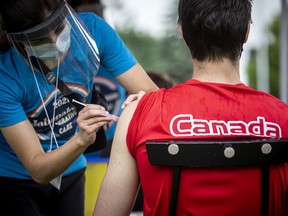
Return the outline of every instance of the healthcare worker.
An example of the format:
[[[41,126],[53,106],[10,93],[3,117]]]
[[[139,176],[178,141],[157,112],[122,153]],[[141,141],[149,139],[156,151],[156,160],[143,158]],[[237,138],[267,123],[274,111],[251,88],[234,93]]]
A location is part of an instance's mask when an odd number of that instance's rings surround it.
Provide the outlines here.
[[[2,28],[6,31],[10,46],[6,49],[1,49],[0,58],[0,195],[0,215],[4,212],[10,215],[84,215],[84,172],[86,164],[86,160],[82,153],[97,139],[97,132],[99,128],[108,123],[114,118],[101,106],[90,103],[92,95],[93,79],[96,75],[101,64],[129,93],[136,93],[141,90],[147,91],[158,89],[135,59],[115,31],[107,24],[93,13],[83,13],[78,16],[64,0],[3,0],[0,6],[0,11],[3,23]]]

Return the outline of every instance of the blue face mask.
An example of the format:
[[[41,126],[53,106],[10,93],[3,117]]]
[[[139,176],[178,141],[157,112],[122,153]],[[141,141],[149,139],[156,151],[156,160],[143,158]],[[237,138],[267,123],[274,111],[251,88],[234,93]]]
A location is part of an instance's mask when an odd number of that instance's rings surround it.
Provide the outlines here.
[[[35,46],[33,46],[25,45],[25,49],[29,57],[30,56],[34,56],[42,60],[49,60],[56,61],[59,57],[67,52],[70,46],[71,40],[70,34],[71,30],[71,26],[69,22],[67,22],[65,27],[61,33],[57,36],[56,43],[46,43]]]

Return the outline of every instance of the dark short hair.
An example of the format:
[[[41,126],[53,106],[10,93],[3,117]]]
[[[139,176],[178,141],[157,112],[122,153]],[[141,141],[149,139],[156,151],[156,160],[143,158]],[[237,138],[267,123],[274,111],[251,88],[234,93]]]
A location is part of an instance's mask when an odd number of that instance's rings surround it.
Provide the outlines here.
[[[178,22],[182,27],[183,37],[188,46],[193,58],[199,61],[208,60],[220,60],[224,58],[227,58],[233,61],[237,60],[241,54],[243,45],[245,38],[249,21],[251,20],[251,9],[253,0],[180,0],[178,8],[179,19]]]
[[[27,1],[19,0],[1,0],[0,8],[0,12],[3,20],[3,27],[8,33],[12,32],[16,32],[23,31],[40,23],[46,19],[54,10],[58,6],[60,2],[63,2],[63,0],[25,0]]]

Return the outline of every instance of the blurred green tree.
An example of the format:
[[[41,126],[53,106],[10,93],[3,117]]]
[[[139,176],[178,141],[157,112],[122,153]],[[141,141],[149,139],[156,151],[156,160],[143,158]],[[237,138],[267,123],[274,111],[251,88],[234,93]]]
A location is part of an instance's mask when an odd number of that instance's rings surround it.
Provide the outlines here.
[[[171,36],[167,37],[156,38],[146,34],[136,31],[132,29],[128,30],[118,30],[120,35],[126,44],[133,53],[139,62],[145,70],[150,71],[157,71],[161,73],[167,73],[171,77],[177,82],[182,82],[185,80],[190,78],[189,75],[192,69],[192,63],[190,54],[183,42],[180,38],[176,38]]]
[[[143,32],[138,31],[132,28],[127,24],[128,28],[116,26],[116,30],[120,35],[123,40],[129,48],[146,71],[156,71],[160,73],[166,73],[177,82],[182,82],[190,78],[191,78],[192,62],[190,53],[183,40],[178,34],[177,21],[177,10],[178,0],[171,0],[166,2],[169,4],[169,10],[167,10],[167,14],[165,20],[163,24],[167,30],[162,34],[165,36],[157,37],[153,36]]]

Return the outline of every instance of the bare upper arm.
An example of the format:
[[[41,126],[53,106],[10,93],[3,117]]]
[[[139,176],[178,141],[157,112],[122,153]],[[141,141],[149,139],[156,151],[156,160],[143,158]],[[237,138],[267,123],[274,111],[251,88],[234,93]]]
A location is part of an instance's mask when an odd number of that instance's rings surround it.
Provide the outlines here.
[[[133,206],[136,194],[138,190],[139,184],[139,179],[136,161],[130,154],[127,148],[126,141],[126,136],[128,127],[132,116],[134,112],[137,105],[137,101],[134,101],[124,110],[122,114],[118,123],[113,142],[111,154],[109,163],[108,168],[103,181],[97,201],[95,210],[94,215],[107,215],[111,216],[116,215],[129,215]]]

